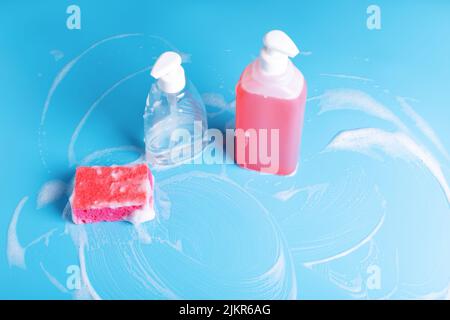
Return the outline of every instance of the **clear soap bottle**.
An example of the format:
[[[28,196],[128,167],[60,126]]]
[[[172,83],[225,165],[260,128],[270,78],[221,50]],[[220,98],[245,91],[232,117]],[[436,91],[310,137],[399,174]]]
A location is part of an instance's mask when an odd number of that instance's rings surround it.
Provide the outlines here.
[[[158,80],[152,85],[146,103],[144,117],[144,134],[146,159],[152,166],[171,166],[190,161],[201,153],[204,147],[204,138],[207,127],[207,118],[204,104],[194,85],[190,81],[186,81],[185,73],[182,65],[182,60],[179,54],[170,51],[162,54],[157,60],[151,71],[151,76]]]

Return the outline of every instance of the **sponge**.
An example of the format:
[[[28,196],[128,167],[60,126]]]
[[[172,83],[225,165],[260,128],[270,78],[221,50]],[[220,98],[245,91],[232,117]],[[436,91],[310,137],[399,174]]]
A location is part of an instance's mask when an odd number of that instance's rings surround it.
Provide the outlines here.
[[[155,213],[153,209],[153,177],[149,168],[144,164],[129,166],[112,166],[108,167],[100,166],[87,167],[83,166],[76,169],[74,190],[70,200],[72,211],[72,220],[77,224],[90,223],[102,221],[113,221],[126,220],[136,224],[151,220],[155,217]]]

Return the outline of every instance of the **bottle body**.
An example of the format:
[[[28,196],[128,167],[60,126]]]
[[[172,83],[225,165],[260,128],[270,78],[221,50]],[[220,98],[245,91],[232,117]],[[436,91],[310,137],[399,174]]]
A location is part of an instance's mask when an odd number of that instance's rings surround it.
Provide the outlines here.
[[[207,121],[205,108],[201,98],[193,84],[188,81],[186,86],[181,92],[172,94],[163,92],[159,89],[157,84],[153,84],[148,95],[145,108],[144,119],[144,134],[146,159],[152,166],[170,166],[189,161],[201,153],[204,146],[204,134],[207,129]]]
[[[296,169],[298,161],[307,91],[306,84],[300,71],[292,65],[286,74],[274,77],[261,74],[257,60],[246,68],[236,88],[236,126],[235,159],[239,166],[249,169],[273,174],[286,175],[293,173]]]

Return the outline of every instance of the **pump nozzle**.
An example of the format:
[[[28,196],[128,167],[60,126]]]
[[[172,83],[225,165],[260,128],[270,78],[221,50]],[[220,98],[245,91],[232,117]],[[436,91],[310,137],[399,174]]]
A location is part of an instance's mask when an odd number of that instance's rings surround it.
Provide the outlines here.
[[[184,69],[181,65],[182,61],[180,55],[175,52],[169,51],[164,53],[158,58],[151,71],[151,76],[158,80],[158,86],[163,92],[172,94],[177,93],[183,90],[185,86],[186,82]]]
[[[275,75],[284,73],[286,70],[288,62],[288,57],[293,58],[299,53],[299,49],[288,35],[282,31],[278,30],[272,30],[265,35],[263,39],[264,48],[261,50],[260,57],[261,64],[262,70],[266,73]]]

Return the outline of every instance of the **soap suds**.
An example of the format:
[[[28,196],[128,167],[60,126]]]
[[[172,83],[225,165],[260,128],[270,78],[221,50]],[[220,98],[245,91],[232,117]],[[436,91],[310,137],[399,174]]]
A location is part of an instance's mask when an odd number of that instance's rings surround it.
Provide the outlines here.
[[[358,90],[348,89],[336,89],[332,90],[329,90],[319,97],[319,106],[320,108],[319,115],[329,111],[340,110],[358,110],[378,118],[389,122],[395,125],[399,129],[405,132],[409,132],[407,128],[401,120],[392,112],[382,104],[377,101],[372,97],[364,92]]]
[[[290,189],[277,192],[274,196],[275,198],[282,201],[286,201],[292,198],[293,196],[302,191],[300,188],[291,187]]]
[[[166,220],[170,218],[171,208],[171,203],[170,198],[169,198],[167,193],[162,190],[159,186],[159,181],[158,183],[155,187],[154,197],[155,201],[154,202],[155,210],[157,210],[158,216]]]
[[[70,216],[70,219],[72,214],[71,211],[71,207],[72,195],[69,200],[65,206],[61,215],[64,220],[68,220],[69,218]]]
[[[87,235],[84,225],[77,225],[72,222],[66,222],[65,226],[64,233],[70,236],[75,246],[78,248],[80,247],[82,242],[86,243],[88,238]]]
[[[168,246],[181,253],[182,253],[182,249],[183,249],[181,240],[177,240],[173,242],[169,240],[156,236],[152,236],[149,232],[145,225],[141,224],[136,224],[135,228],[139,242],[143,244],[150,244],[155,243],[164,244]]]
[[[440,152],[444,155],[447,160],[450,159],[450,157],[446,149],[443,145],[441,141],[430,125],[417,113],[414,110],[408,102],[409,98],[403,97],[397,97],[396,99],[404,112],[409,118],[413,120],[418,129],[431,141]]]
[[[145,226],[141,224],[138,224],[134,226],[138,236],[138,238],[141,243],[148,244],[152,243],[152,237],[148,231],[145,227]]]
[[[143,189],[146,193],[146,198],[144,206],[140,209],[136,210],[123,219],[135,225],[138,225],[149,221],[154,219],[156,214],[152,205],[155,202],[150,203],[151,196],[155,197],[151,185],[148,179],[143,183]]]
[[[253,276],[246,277],[238,283],[233,283],[233,285],[237,285],[246,292],[251,292],[265,299],[296,299],[297,293],[296,276],[291,255],[283,235],[278,225],[266,208],[249,192],[222,172],[220,175],[207,173],[198,171],[180,174],[163,180],[159,180],[158,187],[165,190],[167,186],[173,185],[180,186],[190,183],[192,185],[191,192],[196,193],[197,188],[204,188],[204,180],[217,182],[213,185],[219,190],[226,190],[220,184],[225,183],[232,187],[231,189],[243,195],[262,211],[259,219],[264,219],[270,226],[276,239],[276,244],[275,251],[277,255],[270,268],[264,272]],[[232,195],[225,193],[220,195],[229,201],[238,201]],[[214,189],[208,191],[214,193]]]
[[[48,247],[50,240],[51,236],[57,231],[57,228],[54,228],[52,229],[38,237],[29,243],[24,249],[26,250],[30,247],[42,241],[44,241],[44,245]]]
[[[15,266],[24,269],[26,268],[25,259],[25,251],[26,249],[22,247],[18,239],[17,232],[17,223],[21,212],[24,206],[28,200],[28,196],[22,199],[17,206],[14,212],[10,223],[8,228],[7,245],[7,256],[8,262],[10,266]]]
[[[47,232],[33,240],[26,246],[22,246],[19,241],[18,236],[17,229],[17,225],[19,218],[24,206],[30,197],[26,196],[19,203],[15,209],[8,228],[7,239],[7,259],[10,267],[15,266],[26,270],[26,263],[25,258],[27,249],[42,241],[47,247],[49,245],[50,237],[56,232],[57,228],[55,228]]]
[[[68,293],[68,290],[52,275],[47,271],[42,262],[40,264],[41,269],[44,273],[50,282],[51,283],[60,291],[64,293]]]
[[[355,245],[348,249],[335,255],[323,259],[312,261],[306,262],[305,261],[304,266],[308,268],[311,268],[316,265],[326,263],[346,256],[355,251],[373,239],[384,223],[385,217],[386,214],[383,214],[383,215],[378,223],[372,231],[372,232],[359,242]],[[292,250],[295,251],[295,248]]]
[[[37,208],[39,209],[57,200],[65,194],[67,187],[66,183],[62,181],[57,180],[53,180],[44,184],[41,188],[38,194],[37,201]]]
[[[428,294],[424,295],[420,297],[419,298],[423,300],[436,300],[441,299],[446,300],[450,300],[450,282],[445,288],[441,290],[436,292],[432,292]]]
[[[54,49],[49,52],[53,57],[55,61],[58,61],[64,57],[64,53],[61,51],[57,49]]]
[[[337,78],[355,80],[367,82],[373,82],[374,80],[372,79],[359,76],[350,75],[344,74],[335,74],[327,73],[323,73],[319,75],[321,76]]]
[[[400,158],[404,160],[423,164],[438,182],[445,195],[448,204],[450,204],[450,188],[440,166],[439,162],[423,147],[419,145],[407,135],[401,132],[394,133],[374,128],[366,128],[341,132],[332,140],[326,148],[326,151],[335,150],[345,150],[357,152],[370,156],[374,155],[372,149],[379,149],[389,156],[396,158]]]
[[[79,249],[79,256],[80,268],[82,280],[82,284],[85,288],[92,298],[94,300],[101,300],[101,298],[97,293],[93,286],[91,284],[90,280],[88,276],[85,259],[85,253],[86,239],[83,237],[80,238]]]
[[[272,299],[275,297],[282,297],[285,299],[297,299],[297,286],[295,285],[290,286],[285,283],[287,281],[296,281],[296,277],[295,270],[286,266],[287,261],[283,250],[280,250],[277,258],[271,267],[265,272],[260,275],[250,279],[245,282],[245,286],[251,286],[252,290],[259,293],[263,292],[268,295],[263,298],[268,299]],[[283,244],[278,243],[278,247]]]
[[[307,202],[309,202],[315,194],[319,193],[322,194],[327,190],[328,184],[316,184],[318,185],[313,185],[300,188],[297,188],[294,186],[286,190],[280,191],[276,193],[275,193],[274,197],[282,201],[287,201],[297,194],[302,192],[306,192],[307,194]]]
[[[174,291],[169,288],[148,263],[145,257],[139,247],[131,246],[130,248],[134,263],[128,263],[128,272],[131,274],[140,274],[140,278],[144,277],[141,281],[144,286],[147,287],[153,286],[157,291],[163,294],[166,299],[182,299]]]

